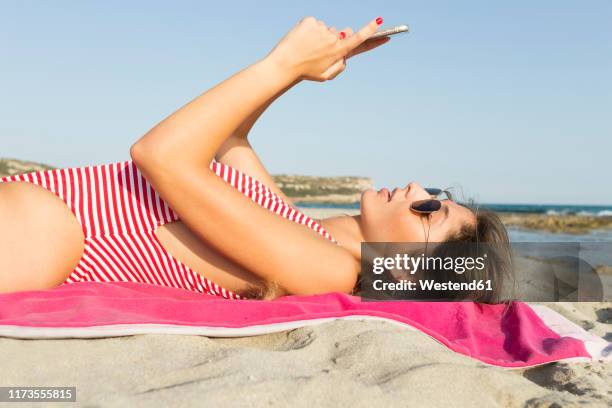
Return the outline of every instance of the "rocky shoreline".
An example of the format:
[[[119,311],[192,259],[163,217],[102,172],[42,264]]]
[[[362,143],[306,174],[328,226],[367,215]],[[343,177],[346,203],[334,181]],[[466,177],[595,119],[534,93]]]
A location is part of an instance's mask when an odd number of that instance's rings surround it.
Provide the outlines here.
[[[32,162],[26,161],[7,158],[0,158],[0,177],[10,176],[18,174],[28,173],[29,172],[53,169],[53,167],[43,164]]]
[[[359,201],[363,191],[372,188],[372,179],[365,177],[351,176],[329,177],[323,177],[296,175],[273,175],[275,182],[283,192],[295,202],[314,204],[351,204]]]
[[[500,217],[505,225],[515,227],[534,230],[541,230],[556,233],[582,234],[590,232],[594,230],[612,229],[612,216],[565,215],[558,215],[523,213],[499,213]]]

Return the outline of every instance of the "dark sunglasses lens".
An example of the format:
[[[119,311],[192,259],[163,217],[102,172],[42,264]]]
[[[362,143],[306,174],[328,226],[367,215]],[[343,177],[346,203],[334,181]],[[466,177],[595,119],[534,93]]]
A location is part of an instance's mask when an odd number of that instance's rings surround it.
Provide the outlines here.
[[[438,200],[428,199],[430,200],[424,200],[416,201],[411,204],[411,207],[414,211],[424,213],[429,213],[434,212],[440,210],[441,206],[441,202]]]
[[[439,195],[442,191],[441,189],[437,188],[425,188],[425,191],[430,195],[435,196]]]

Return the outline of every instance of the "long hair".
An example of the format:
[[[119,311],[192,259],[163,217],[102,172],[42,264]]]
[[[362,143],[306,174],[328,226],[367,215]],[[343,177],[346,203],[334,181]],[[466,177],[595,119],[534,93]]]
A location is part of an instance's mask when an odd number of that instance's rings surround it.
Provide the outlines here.
[[[486,261],[482,269],[475,268],[469,269],[459,275],[456,271],[440,268],[428,271],[429,276],[435,276],[437,280],[467,283],[480,281],[484,282],[488,281],[492,283],[488,289],[485,284],[479,288],[468,292],[460,291],[428,292],[430,296],[452,300],[468,300],[483,303],[502,303],[511,298],[507,297],[514,292],[514,276],[512,264],[512,260],[507,231],[497,214],[493,212],[476,208],[470,208],[476,219],[475,225],[466,224],[458,231],[450,235],[446,241],[435,246],[430,256],[442,259],[477,258],[486,255]]]

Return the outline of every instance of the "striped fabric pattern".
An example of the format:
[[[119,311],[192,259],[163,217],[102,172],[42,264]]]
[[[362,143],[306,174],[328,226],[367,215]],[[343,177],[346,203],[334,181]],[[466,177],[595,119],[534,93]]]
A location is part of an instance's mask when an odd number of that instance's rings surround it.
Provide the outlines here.
[[[185,289],[231,299],[241,299],[240,295],[226,289],[197,273],[168,253],[158,240],[154,232],[159,226],[179,219],[178,215],[168,206],[147,181],[132,161],[125,161],[116,163],[76,168],[48,170],[0,178],[0,182],[24,181],[38,185],[52,192],[65,202],[82,227],[85,238],[84,252],[78,264],[63,284],[82,281],[111,282],[117,281],[146,283]],[[259,205],[287,219],[304,225],[331,241],[336,242],[321,225],[281,199],[278,195],[257,180],[227,165],[213,161],[210,169],[229,184]]]

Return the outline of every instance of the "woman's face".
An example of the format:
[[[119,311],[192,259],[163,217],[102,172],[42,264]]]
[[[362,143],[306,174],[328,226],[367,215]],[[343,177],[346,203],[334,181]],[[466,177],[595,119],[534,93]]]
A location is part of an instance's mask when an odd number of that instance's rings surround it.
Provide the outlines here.
[[[404,189],[396,188],[391,192],[385,188],[378,191],[371,189],[364,192],[361,197],[361,218],[364,237],[367,242],[444,242],[448,236],[460,230],[464,224],[475,225],[475,216],[469,209],[449,200],[443,200],[441,209],[429,215],[418,214],[411,210],[410,205],[415,201],[432,198],[418,183],[409,183]]]

